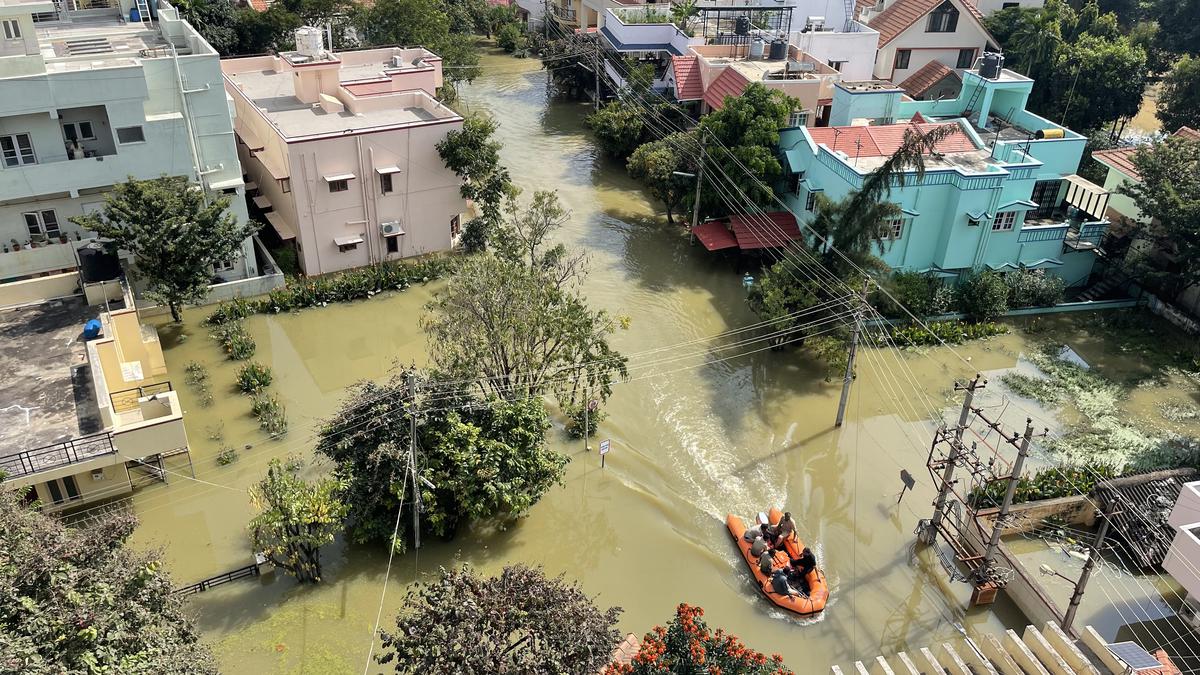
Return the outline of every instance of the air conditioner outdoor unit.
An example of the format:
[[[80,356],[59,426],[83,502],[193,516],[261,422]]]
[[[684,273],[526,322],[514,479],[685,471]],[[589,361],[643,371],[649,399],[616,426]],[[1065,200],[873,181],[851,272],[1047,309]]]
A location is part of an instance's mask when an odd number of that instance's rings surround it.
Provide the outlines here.
[[[396,220],[383,222],[381,223],[380,228],[382,235],[386,237],[404,235],[405,233],[401,226],[400,221]]]
[[[391,59],[391,67],[401,69],[407,66],[403,57],[399,55],[393,55]]]

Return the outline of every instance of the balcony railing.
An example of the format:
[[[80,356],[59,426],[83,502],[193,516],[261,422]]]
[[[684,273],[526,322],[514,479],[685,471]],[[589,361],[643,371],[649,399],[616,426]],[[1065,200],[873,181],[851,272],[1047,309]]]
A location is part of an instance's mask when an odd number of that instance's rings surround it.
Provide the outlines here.
[[[1025,243],[1031,242],[1062,241],[1066,234],[1068,229],[1067,223],[1062,225],[1025,227],[1020,230],[1018,236],[1018,242]]]
[[[1106,230],[1109,224],[1106,220],[1101,222],[1071,223],[1064,237],[1064,246],[1078,251],[1087,250],[1094,250],[1098,248]]]
[[[109,398],[112,405],[112,410],[116,413],[122,413],[137,409],[139,401],[142,398],[172,391],[171,381],[160,382],[111,393]]]
[[[102,456],[116,453],[111,433],[105,432],[49,445],[0,458],[0,472],[3,472],[5,480],[25,476],[44,471],[85,461]]]
[[[577,18],[575,9],[564,5],[552,4],[550,5],[553,15],[560,20],[570,22],[576,22]]]

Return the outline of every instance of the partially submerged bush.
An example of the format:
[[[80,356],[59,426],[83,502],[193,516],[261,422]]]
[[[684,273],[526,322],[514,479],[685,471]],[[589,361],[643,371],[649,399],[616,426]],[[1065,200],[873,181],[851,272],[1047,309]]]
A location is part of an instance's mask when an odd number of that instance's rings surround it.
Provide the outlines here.
[[[257,394],[270,385],[274,379],[270,368],[256,362],[252,361],[245,365],[238,371],[237,378],[238,387],[243,393]]]
[[[274,438],[282,437],[287,431],[287,421],[285,408],[277,397],[265,394],[259,394],[252,399],[251,413],[259,420],[260,428]]]
[[[233,321],[224,324],[220,324],[212,336],[220,345],[227,357],[233,360],[243,360],[252,356],[257,345],[241,321]]]
[[[1060,277],[1038,270],[1021,269],[1006,276],[1005,281],[1008,288],[1008,307],[1013,308],[1038,307],[1051,307],[1060,303],[1063,298],[1065,287],[1065,281]]]
[[[185,382],[195,390],[199,401],[202,406],[207,407],[212,404],[213,398],[209,376],[207,369],[202,365],[194,361],[188,363],[185,367]]]
[[[1058,466],[1042,470],[1030,477],[1024,477],[1018,480],[1013,503],[1065,497],[1082,493],[1090,494],[1099,480],[1113,478],[1118,475],[1117,469],[1108,463],[1090,462],[1080,466]],[[1000,505],[1008,486],[1008,481],[995,481],[982,488],[978,488],[971,493],[970,500],[976,508],[986,508]]]
[[[958,288],[958,293],[961,311],[972,321],[980,322],[994,320],[1008,311],[1008,286],[1000,275],[991,271],[974,271],[961,281]]]
[[[218,465],[225,466],[236,462],[239,458],[239,454],[236,449],[228,445],[222,445],[220,450],[216,456],[216,461]]]
[[[972,323],[960,321],[952,321],[938,322],[927,323],[928,328],[915,324],[889,327],[889,336],[892,342],[898,346],[935,346],[943,343],[958,344],[971,340],[986,338],[1007,333],[1009,330],[1007,325],[991,322]]]

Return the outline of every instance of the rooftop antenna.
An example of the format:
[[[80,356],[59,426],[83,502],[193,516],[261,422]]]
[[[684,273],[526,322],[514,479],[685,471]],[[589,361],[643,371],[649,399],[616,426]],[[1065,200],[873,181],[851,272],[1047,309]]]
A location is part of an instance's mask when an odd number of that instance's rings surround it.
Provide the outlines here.
[[[835,127],[834,130],[834,140],[832,150],[836,151],[837,141],[840,136],[843,132],[839,128]]]
[[[855,140],[856,153],[855,154],[855,166],[856,168],[862,146],[862,142],[861,138]]]

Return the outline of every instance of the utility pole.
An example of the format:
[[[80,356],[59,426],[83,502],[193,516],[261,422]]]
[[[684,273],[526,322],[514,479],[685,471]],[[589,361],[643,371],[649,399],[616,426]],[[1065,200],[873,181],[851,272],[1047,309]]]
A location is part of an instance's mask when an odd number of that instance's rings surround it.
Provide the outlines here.
[[[1069,606],[1063,618],[1061,626],[1066,633],[1070,634],[1072,624],[1092,571],[1101,553],[1107,534],[1111,520],[1116,513],[1115,509],[1116,501],[1115,499],[1107,504],[1103,514],[1102,521],[1096,536],[1090,547],[1088,558],[1085,562],[1080,576],[1069,602]]]
[[[699,137],[699,164],[696,176],[696,192],[693,205],[692,224],[693,231],[699,223],[701,193],[706,161],[706,142],[707,129],[701,126]]]
[[[965,390],[966,392],[953,440],[944,467],[938,496],[935,502],[933,515],[920,530],[919,541],[927,545],[935,543],[949,494],[953,486],[953,475],[961,453],[963,437],[971,410],[975,392],[986,387],[986,379],[981,382],[982,376],[977,373],[967,386],[962,386],[956,383],[954,387],[956,391]]]
[[[848,358],[844,375],[840,400],[835,422],[835,428],[840,428],[843,423],[853,377],[856,353],[860,337],[862,314],[862,309],[866,302],[869,286],[869,279],[864,279],[861,295],[858,305],[855,309],[854,322],[849,347]]]
[[[406,375],[410,404],[410,428],[409,463],[412,480],[413,500],[412,508],[413,518],[414,548],[420,549],[420,538],[419,521],[422,505],[416,460],[416,435],[417,431],[416,414],[416,405],[417,381],[415,371],[410,369]]]
[[[600,107],[600,68],[599,64],[600,60],[600,49],[598,41],[594,46],[592,53],[593,63],[595,88],[594,97],[594,108],[597,112]]]
[[[983,556],[982,566],[979,571],[986,573],[991,567],[993,558],[1000,541],[1008,514],[1011,507],[1016,488],[1021,476],[1024,462],[1028,455],[1034,431],[1031,417],[1027,419],[1027,426],[1018,448],[1018,453],[1008,480],[1008,485],[1003,501],[997,514],[989,540]],[[1014,434],[1013,443],[1017,439]]]

